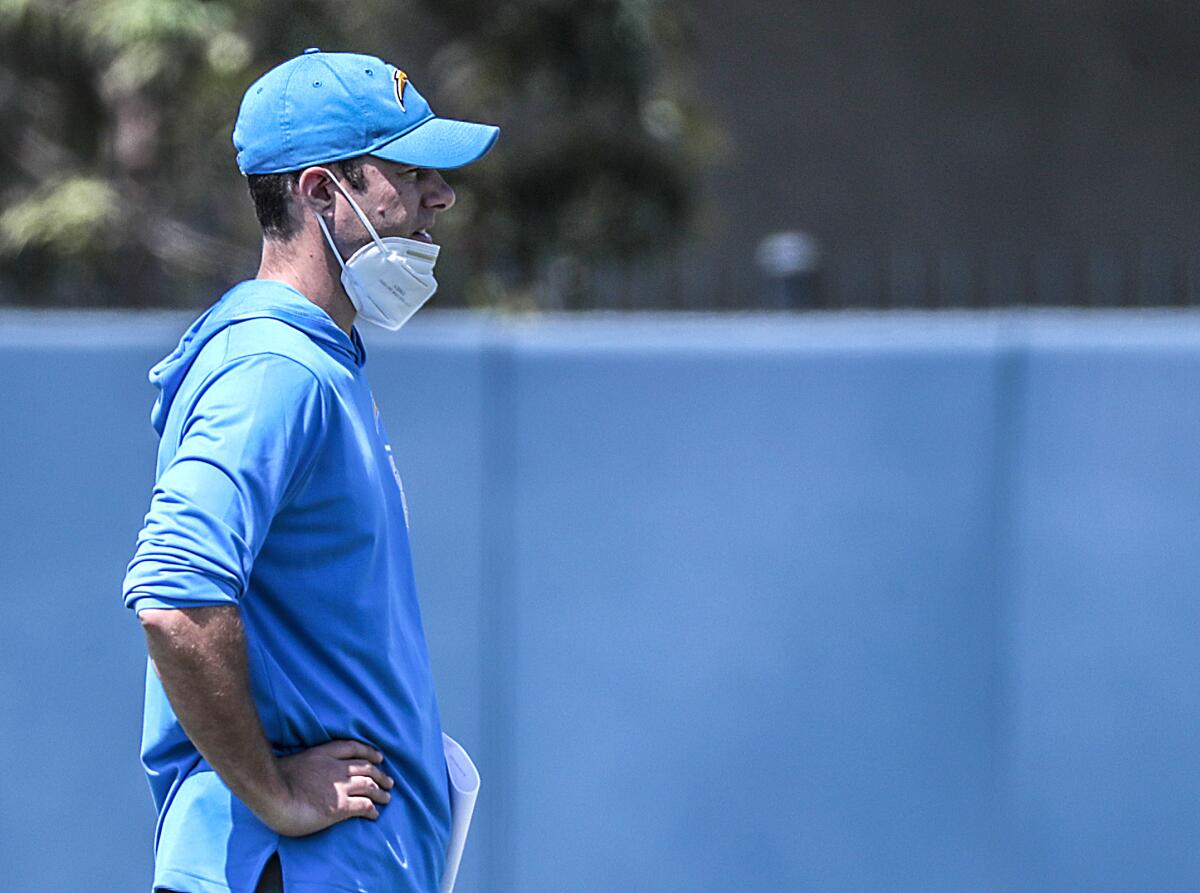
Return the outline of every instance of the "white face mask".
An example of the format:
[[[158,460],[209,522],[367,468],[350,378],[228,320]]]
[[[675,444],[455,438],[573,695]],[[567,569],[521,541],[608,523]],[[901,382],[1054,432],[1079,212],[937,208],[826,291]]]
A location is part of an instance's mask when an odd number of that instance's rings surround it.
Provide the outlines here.
[[[359,249],[348,259],[343,261],[322,216],[317,214],[318,223],[329,245],[342,268],[341,282],[359,316],[365,320],[390,330],[399,329],[436,292],[437,284],[433,271],[440,249],[438,245],[401,237],[381,238],[358,205],[333,175],[329,174],[332,181],[347,200],[373,240]]]

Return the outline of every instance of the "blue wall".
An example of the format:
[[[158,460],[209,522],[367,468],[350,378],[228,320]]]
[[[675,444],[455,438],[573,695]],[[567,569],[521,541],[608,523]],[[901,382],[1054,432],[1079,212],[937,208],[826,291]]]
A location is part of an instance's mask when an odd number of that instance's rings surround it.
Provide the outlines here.
[[[426,312],[397,336],[373,338],[368,369],[405,475],[424,610],[447,728],[476,756],[485,782],[460,893],[904,890],[1191,890],[1200,886],[1200,598],[1200,469],[1200,316],[1184,314],[1026,314],[688,318],[647,316],[513,320]],[[5,890],[55,893],[147,887],[153,815],[136,756],[144,653],[139,629],[119,603],[119,584],[150,494],[155,446],[144,370],[171,347],[186,318],[9,313],[0,317],[0,571],[8,596],[0,601],[0,854]]]

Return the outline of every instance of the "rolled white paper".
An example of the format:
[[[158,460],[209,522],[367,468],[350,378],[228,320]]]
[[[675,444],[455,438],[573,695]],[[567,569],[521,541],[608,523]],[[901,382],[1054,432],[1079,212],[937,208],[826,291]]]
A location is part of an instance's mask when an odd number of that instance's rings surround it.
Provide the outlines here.
[[[451,814],[451,834],[448,846],[446,863],[440,887],[440,893],[452,893],[457,876],[480,784],[480,777],[476,767],[465,750],[453,739],[443,733],[443,744],[450,786]]]

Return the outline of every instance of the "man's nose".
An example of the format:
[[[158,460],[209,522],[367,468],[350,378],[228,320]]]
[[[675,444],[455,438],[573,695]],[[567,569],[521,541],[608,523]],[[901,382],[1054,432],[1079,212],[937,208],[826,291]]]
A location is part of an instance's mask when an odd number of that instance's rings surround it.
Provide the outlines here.
[[[444,211],[453,206],[456,196],[454,191],[444,179],[439,171],[432,170],[424,202],[427,207],[439,211]]]

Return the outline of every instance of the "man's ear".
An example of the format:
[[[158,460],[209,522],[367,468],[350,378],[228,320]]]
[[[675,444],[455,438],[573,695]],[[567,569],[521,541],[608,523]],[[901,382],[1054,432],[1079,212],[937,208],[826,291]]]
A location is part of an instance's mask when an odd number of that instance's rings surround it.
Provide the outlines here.
[[[299,175],[296,186],[298,199],[302,208],[324,215],[331,212],[334,206],[337,189],[332,183],[332,173],[323,167],[310,167],[303,170]]]

